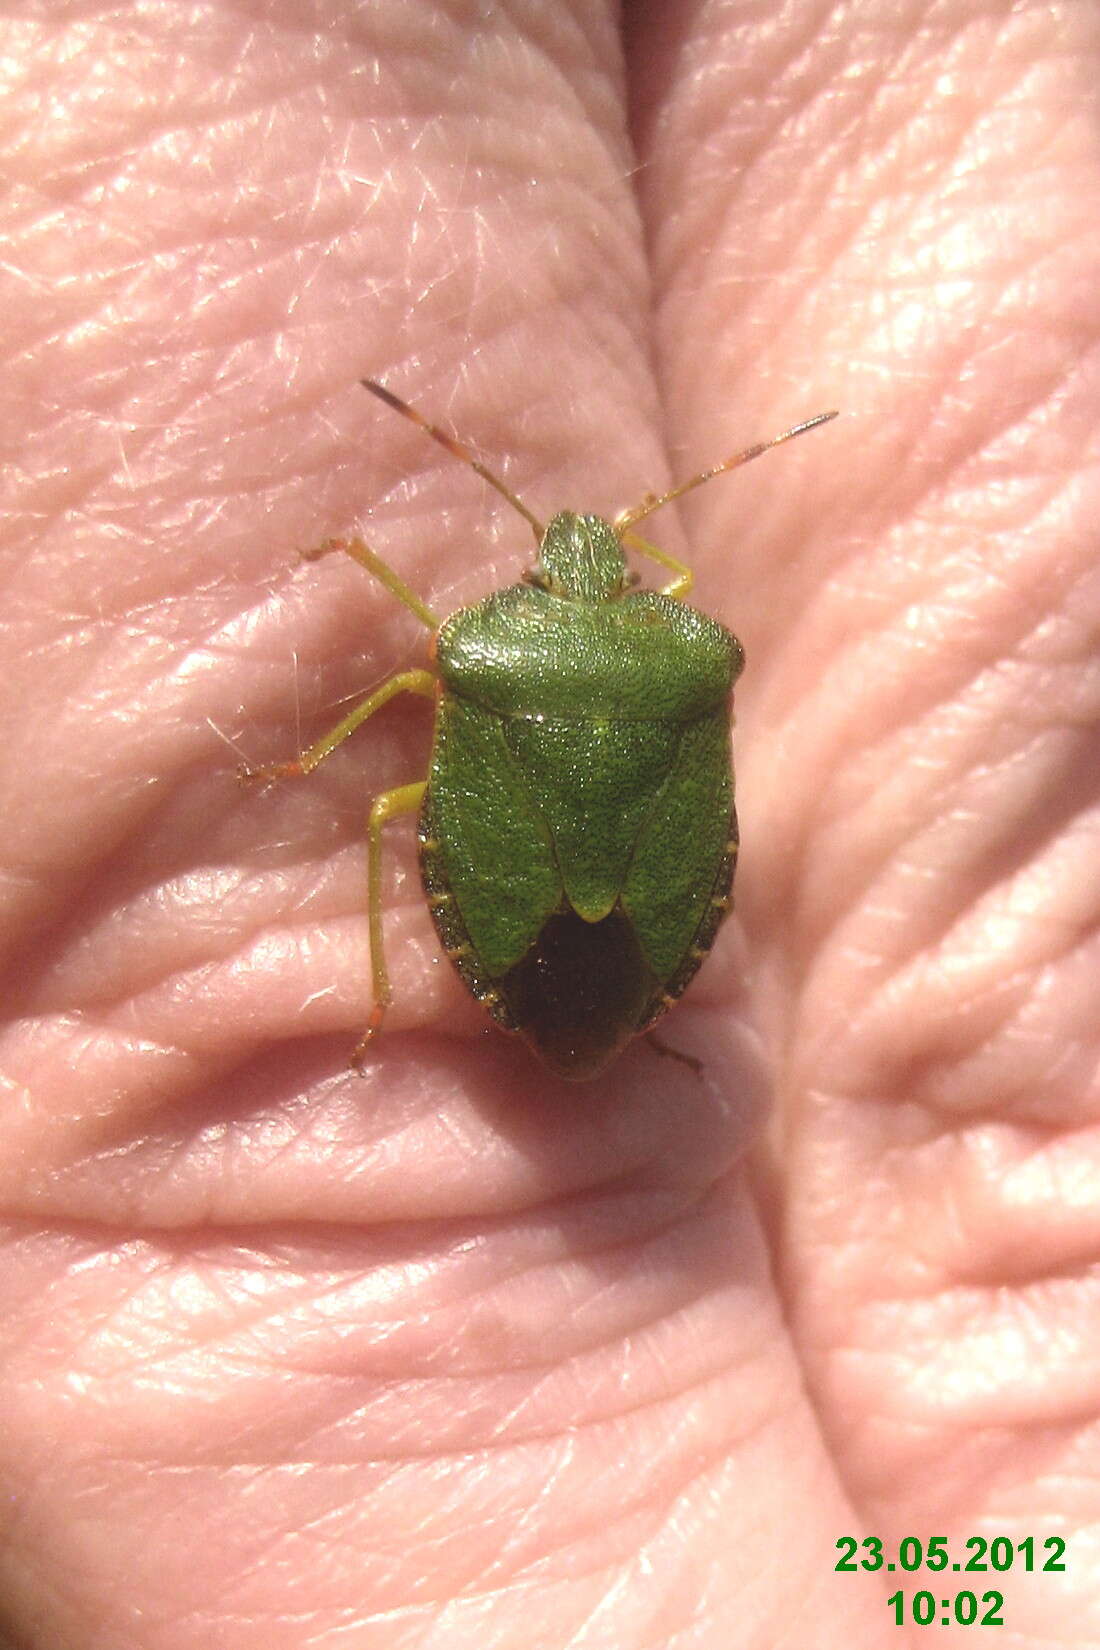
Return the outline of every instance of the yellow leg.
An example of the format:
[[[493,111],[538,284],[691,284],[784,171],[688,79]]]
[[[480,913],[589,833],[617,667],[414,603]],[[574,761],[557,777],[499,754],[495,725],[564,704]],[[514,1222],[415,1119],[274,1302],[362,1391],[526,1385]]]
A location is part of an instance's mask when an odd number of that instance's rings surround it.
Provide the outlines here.
[[[328,538],[314,549],[302,553],[302,559],[310,561],[319,559],[332,552],[344,553],[361,565],[431,630],[439,630],[440,620],[388,565],[369,548],[360,536],[356,535],[348,538]]]
[[[434,674],[425,670],[411,670],[396,674],[354,707],[352,711],[296,759],[292,761],[255,767],[242,766],[237,773],[242,782],[299,777],[309,774],[340,744],[374,713],[399,693],[410,692],[434,698],[437,683]]]
[[[371,959],[373,1004],[366,1031],[352,1054],[351,1065],[361,1071],[367,1049],[379,1030],[386,1010],[393,998],[384,956],[381,892],[381,833],[384,826],[394,819],[419,810],[426,788],[425,781],[389,790],[376,797],[370,809],[367,837],[368,903],[368,919]]]
[[[627,543],[639,553],[648,557],[675,574],[675,578],[666,585],[661,587],[661,593],[677,599],[684,599],[693,587],[694,577],[692,569],[645,539],[628,525],[620,529],[619,523],[621,518],[617,518],[614,525],[622,543]]]

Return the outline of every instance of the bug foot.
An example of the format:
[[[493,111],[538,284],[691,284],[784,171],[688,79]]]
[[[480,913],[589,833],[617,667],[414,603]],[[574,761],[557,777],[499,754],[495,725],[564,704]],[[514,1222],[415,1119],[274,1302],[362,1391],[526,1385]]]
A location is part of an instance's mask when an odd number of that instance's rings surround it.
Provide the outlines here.
[[[305,562],[315,562],[329,554],[338,552],[347,553],[349,541],[340,537],[328,537],[317,546],[297,552],[299,560]]]
[[[373,1043],[381,1027],[386,1005],[376,1002],[371,1012],[368,1023],[363,1035],[351,1054],[349,1065],[360,1076],[366,1075],[367,1058]]]
[[[301,777],[305,771],[300,760],[253,767],[242,763],[236,770],[238,782],[244,786],[265,781]]]

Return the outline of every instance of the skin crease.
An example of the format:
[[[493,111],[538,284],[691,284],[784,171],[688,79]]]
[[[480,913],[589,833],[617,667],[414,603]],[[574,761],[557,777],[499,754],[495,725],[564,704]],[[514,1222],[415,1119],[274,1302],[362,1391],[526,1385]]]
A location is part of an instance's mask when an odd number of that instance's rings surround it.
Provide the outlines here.
[[[1098,1135],[1096,372],[1099,201],[1095,12],[1075,4],[631,5],[625,25],[602,5],[242,4],[26,8],[3,21],[4,206],[4,644],[0,1265],[0,1634],[14,1650],[372,1650],[378,1647],[861,1647],[925,1642],[885,1605],[896,1588],[1004,1593],[1000,1647],[1097,1643]],[[424,630],[349,561],[296,565],[296,550],[355,524],[440,614],[517,575],[533,556],[528,530],[477,480],[354,386],[377,376],[475,445],[537,511],[615,508],[832,404],[844,417],[653,520],[651,536],[695,565],[694,601],[736,629],[749,658],[738,692],[739,911],[664,1037],[705,1062],[702,1077],[638,1044],[593,1088],[561,1086],[483,1023],[438,955],[416,881],[411,829],[391,828],[386,927],[397,1001],[364,1080],[344,1068],[367,1009],[362,823],[370,794],[423,776],[429,739],[423,702],[395,703],[308,782],[241,793],[235,764],[285,758],[392,671],[423,663]],[[835,1574],[843,1535],[907,1536],[1068,1538],[1065,1573]]]

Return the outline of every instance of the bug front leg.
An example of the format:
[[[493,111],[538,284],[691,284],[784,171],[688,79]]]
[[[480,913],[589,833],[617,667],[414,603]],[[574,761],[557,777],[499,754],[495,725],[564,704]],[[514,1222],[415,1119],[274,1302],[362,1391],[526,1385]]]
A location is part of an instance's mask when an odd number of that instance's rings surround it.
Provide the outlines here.
[[[675,577],[667,584],[661,587],[661,593],[676,599],[685,599],[693,587],[694,575],[690,567],[646,540],[627,524],[620,525],[626,512],[612,524],[622,543],[627,543],[638,552],[674,573]]]
[[[302,553],[302,559],[308,561],[318,560],[331,553],[343,553],[363,567],[432,631],[439,629],[439,619],[386,562],[381,559],[357,534],[346,538],[340,537],[326,539],[314,549]]]
[[[373,802],[369,814],[367,840],[368,866],[368,923],[371,957],[373,1004],[367,1027],[351,1058],[352,1067],[361,1072],[367,1050],[380,1028],[386,1010],[393,998],[384,956],[381,889],[381,831],[393,819],[420,810],[426,788],[425,781],[380,793]]]
[[[380,708],[399,693],[410,692],[432,699],[436,690],[436,678],[431,672],[423,670],[409,670],[394,675],[352,709],[350,713],[293,761],[253,767],[243,766],[237,770],[239,779],[246,783],[264,780],[302,777],[310,773],[339,745]]]

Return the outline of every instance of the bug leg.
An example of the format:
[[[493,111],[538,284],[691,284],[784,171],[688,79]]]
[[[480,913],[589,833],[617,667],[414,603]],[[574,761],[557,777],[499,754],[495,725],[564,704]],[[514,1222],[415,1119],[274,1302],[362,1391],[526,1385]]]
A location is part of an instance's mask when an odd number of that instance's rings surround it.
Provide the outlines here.
[[[244,766],[238,769],[238,778],[245,783],[271,779],[280,779],[305,776],[314,770],[328,755],[374,713],[399,693],[412,692],[427,697],[434,697],[437,683],[434,674],[425,670],[410,670],[393,675],[353,708],[351,712],[297,758],[291,761],[254,767]]]
[[[331,553],[338,552],[345,554],[362,566],[431,630],[438,630],[440,622],[438,618],[389,565],[373,552],[360,536],[354,535],[346,538],[338,537],[328,538],[315,548],[302,553],[302,559],[308,561],[318,560]]]
[[[669,583],[661,587],[661,593],[677,599],[685,599],[691,590],[694,582],[694,575],[691,568],[642,537],[627,524],[620,529],[620,517],[612,524],[622,543],[629,543],[637,552],[647,556],[676,575]],[[629,511],[622,514],[629,515]]]
[[[393,998],[384,956],[381,892],[381,831],[393,819],[420,810],[427,782],[419,782],[380,793],[374,800],[370,810],[367,835],[368,911],[373,1003],[366,1030],[352,1054],[351,1065],[361,1072],[368,1047],[378,1033],[386,1010]]]
[[[655,1051],[663,1057],[673,1059],[691,1069],[697,1077],[702,1077],[704,1068],[702,1061],[679,1050],[667,1044],[655,1032],[649,1031],[646,1035],[646,1040]]]

